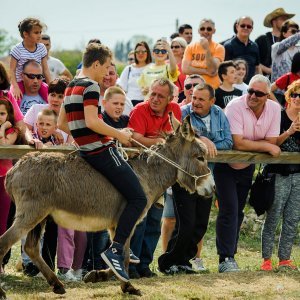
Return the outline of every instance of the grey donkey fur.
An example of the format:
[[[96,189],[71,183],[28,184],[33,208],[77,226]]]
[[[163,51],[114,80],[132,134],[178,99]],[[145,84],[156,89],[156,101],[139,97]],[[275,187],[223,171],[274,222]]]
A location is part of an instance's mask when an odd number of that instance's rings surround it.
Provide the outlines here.
[[[51,216],[59,226],[81,231],[96,231],[108,228],[113,237],[119,216],[125,205],[126,201],[107,179],[91,167],[80,156],[55,153],[47,153],[35,152],[23,156],[7,174],[6,187],[8,193],[16,205],[16,214],[14,224],[0,238],[0,263],[10,247],[27,234],[25,249],[31,259],[45,277],[55,293],[60,294],[66,293],[64,287],[55,274],[46,264],[39,253],[39,241],[47,216]],[[147,196],[148,202],[140,220],[144,217],[150,207],[163,193],[170,186],[177,182],[191,193],[197,192],[203,196],[209,196],[213,193],[214,183],[211,174],[198,179],[196,183],[194,179],[152,154],[144,154],[129,161],[137,175]],[[209,172],[205,158],[207,153],[205,145],[196,139],[188,117],[173,134],[167,137],[165,143],[157,146],[157,151],[174,161],[191,174],[199,176]],[[85,282],[95,282],[108,280],[112,273],[110,269],[102,271],[92,271],[84,278]],[[121,289],[125,292],[140,295],[140,291],[134,288],[130,282],[121,282]],[[125,259],[127,268],[129,261],[129,238],[125,246]],[[0,298],[7,299],[4,291],[0,286]]]

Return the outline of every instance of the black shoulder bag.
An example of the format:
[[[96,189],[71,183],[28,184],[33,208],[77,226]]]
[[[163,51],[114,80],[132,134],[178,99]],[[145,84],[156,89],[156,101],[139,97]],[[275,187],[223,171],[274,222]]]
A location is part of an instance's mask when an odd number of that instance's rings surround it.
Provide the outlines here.
[[[274,200],[275,190],[275,173],[268,173],[266,166],[262,169],[260,164],[259,169],[254,182],[252,185],[250,192],[249,203],[254,209],[257,215],[259,216],[265,213],[272,205]]]

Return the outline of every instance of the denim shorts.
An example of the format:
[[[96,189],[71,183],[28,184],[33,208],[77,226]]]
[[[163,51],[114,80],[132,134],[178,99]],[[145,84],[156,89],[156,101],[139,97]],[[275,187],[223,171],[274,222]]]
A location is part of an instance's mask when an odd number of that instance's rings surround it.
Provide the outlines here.
[[[162,217],[165,218],[175,218],[175,215],[173,201],[173,196],[169,194],[166,192],[164,195],[165,200],[164,205],[163,213]]]

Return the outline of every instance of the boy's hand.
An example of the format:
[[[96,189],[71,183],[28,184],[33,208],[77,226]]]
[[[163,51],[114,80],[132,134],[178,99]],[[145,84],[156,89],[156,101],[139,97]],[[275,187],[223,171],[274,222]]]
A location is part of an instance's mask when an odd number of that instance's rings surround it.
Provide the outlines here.
[[[34,145],[35,149],[42,149],[43,147],[43,145],[42,141],[41,141],[38,139],[32,139],[28,141],[29,145]]]
[[[118,140],[121,144],[125,146],[129,146],[130,144],[130,143],[132,136],[132,131],[130,129],[126,128],[123,129],[118,132],[120,133],[118,139]]]

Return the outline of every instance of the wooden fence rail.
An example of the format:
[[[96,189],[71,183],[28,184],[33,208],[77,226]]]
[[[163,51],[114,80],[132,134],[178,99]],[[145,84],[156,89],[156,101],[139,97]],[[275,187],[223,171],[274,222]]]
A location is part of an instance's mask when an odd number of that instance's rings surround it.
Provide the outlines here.
[[[282,152],[280,156],[275,158],[268,154],[264,153],[249,152],[229,150],[223,151],[218,151],[218,155],[214,158],[209,159],[210,162],[218,162],[235,163],[239,162],[254,163],[272,163],[289,164],[287,163],[300,164],[300,153]],[[45,149],[40,150],[36,150],[34,147],[25,145],[12,145],[8,146],[0,146],[0,159],[17,159],[29,152],[37,151],[50,152],[61,152],[66,154],[71,152],[76,149],[72,146],[56,146]],[[125,148],[129,152],[138,152],[138,148]]]

